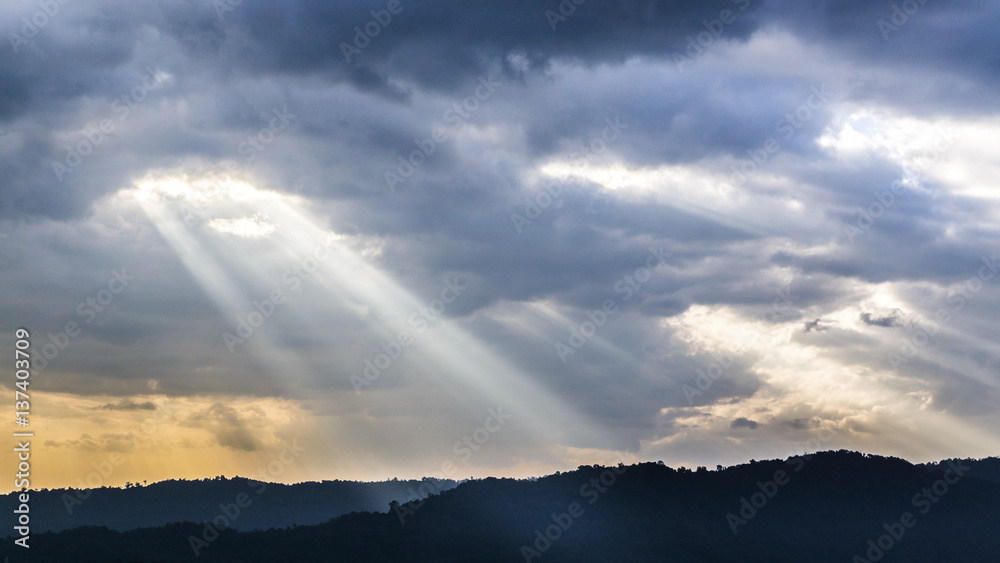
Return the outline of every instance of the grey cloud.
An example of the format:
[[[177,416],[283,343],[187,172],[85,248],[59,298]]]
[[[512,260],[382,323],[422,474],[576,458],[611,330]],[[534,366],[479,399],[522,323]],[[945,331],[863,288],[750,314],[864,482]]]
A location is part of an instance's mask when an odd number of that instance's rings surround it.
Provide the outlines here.
[[[822,319],[817,319],[804,323],[804,332],[809,332],[814,331],[821,332],[829,329],[829,327],[820,325]]]
[[[887,327],[902,326],[901,311],[896,308],[887,315],[877,316],[870,312],[864,312],[860,314],[861,321],[870,326]]]
[[[182,426],[204,429],[212,433],[220,446],[243,451],[257,451],[261,446],[261,442],[255,431],[253,424],[234,408],[217,403],[192,415],[182,422]]]
[[[129,399],[122,399],[113,403],[108,403],[97,408],[104,410],[118,410],[123,411],[146,410],[156,410],[156,406],[153,402],[149,401],[138,403]]]
[[[730,424],[730,428],[747,428],[755,431],[758,427],[758,422],[742,417],[740,417],[733,420]]]
[[[817,422],[815,419],[803,418],[797,418],[784,421],[785,425],[794,430],[805,430],[817,426]]]

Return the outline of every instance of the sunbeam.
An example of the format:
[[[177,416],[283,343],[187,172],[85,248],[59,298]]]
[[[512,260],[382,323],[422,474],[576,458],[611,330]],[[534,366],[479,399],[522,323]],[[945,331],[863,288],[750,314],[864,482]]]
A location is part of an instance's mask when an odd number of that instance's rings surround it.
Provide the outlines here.
[[[254,308],[252,295],[269,295],[268,284],[280,288],[281,271],[274,268],[277,258],[296,261],[312,290],[321,292],[319,302],[354,313],[349,316],[325,316],[293,304],[281,307],[292,317],[284,319],[313,334],[322,334],[330,323],[347,322],[370,331],[382,342],[394,342],[394,353],[402,357],[379,371],[378,379],[365,372],[364,357],[342,358],[332,364],[333,371],[321,374],[280,347],[266,327],[254,332],[252,341],[239,335],[259,363],[272,366],[292,360],[299,383],[310,377],[338,379],[341,387],[350,384],[362,397],[344,393],[341,398],[370,408],[378,402],[378,390],[391,380],[399,382],[396,363],[419,367],[420,378],[445,390],[460,403],[454,407],[473,414],[490,405],[502,404],[532,441],[555,448],[566,446],[603,449],[616,454],[613,438],[547,390],[544,384],[497,355],[446,314],[442,299],[420,300],[350,247],[345,236],[321,226],[321,222],[297,205],[295,198],[257,189],[244,182],[225,182],[160,172],[137,183],[136,199],[226,319],[241,318]],[[452,277],[452,292],[468,284]],[[395,342],[400,334],[410,334],[411,342]],[[372,341],[375,360],[382,354]],[[271,369],[275,377],[288,378]]]

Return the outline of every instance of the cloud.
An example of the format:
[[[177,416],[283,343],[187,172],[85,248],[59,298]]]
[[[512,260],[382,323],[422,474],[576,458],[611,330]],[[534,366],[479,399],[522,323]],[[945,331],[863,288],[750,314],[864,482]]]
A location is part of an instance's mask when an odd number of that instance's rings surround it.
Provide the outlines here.
[[[754,430],[758,429],[758,422],[742,417],[740,417],[733,420],[730,424],[730,428],[746,428]]]
[[[258,434],[260,427],[259,422],[263,416],[263,412],[250,412],[249,417],[233,408],[220,403],[216,403],[187,417],[181,424],[182,426],[203,429],[213,434],[219,445],[225,448],[241,451],[252,452],[257,450],[263,445]]]
[[[796,418],[794,419],[790,419],[783,422],[790,428],[797,430],[803,430],[811,428],[817,426],[818,422],[816,419],[802,418]]]
[[[83,433],[76,439],[64,440],[62,441],[48,440],[44,443],[48,447],[58,448],[63,447],[85,451],[92,452],[100,451],[102,449],[99,441],[94,439],[89,433]]]
[[[138,403],[126,398],[113,403],[107,403],[97,408],[104,410],[131,411],[140,410],[157,410],[157,405],[150,401]]]
[[[219,218],[211,220],[208,224],[209,227],[221,233],[225,233],[245,238],[265,238],[271,234],[276,230],[275,226],[267,222],[266,216],[260,214],[256,214],[251,217],[246,217],[231,219],[225,219]]]
[[[861,313],[859,317],[866,325],[882,327],[894,327],[902,325],[901,311],[897,309],[887,315],[875,317],[873,313],[867,312]]]
[[[829,327],[819,325],[823,321],[817,318],[815,320],[804,323],[804,332],[809,332],[814,331],[821,332],[829,329]]]

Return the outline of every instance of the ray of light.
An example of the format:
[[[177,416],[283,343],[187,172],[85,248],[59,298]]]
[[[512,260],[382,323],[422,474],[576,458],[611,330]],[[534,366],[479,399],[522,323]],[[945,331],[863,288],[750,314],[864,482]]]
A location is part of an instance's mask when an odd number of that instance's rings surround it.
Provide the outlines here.
[[[417,311],[427,310],[431,303],[420,300],[348,246],[343,236],[324,228],[293,198],[257,189],[245,183],[234,183],[230,190],[220,189],[216,183],[207,188],[197,180],[176,175],[140,183],[138,197],[146,212],[220,310],[229,318],[249,310],[249,301],[237,280],[250,284],[276,278],[268,260],[247,254],[241,245],[253,244],[257,251],[299,260],[321,246],[329,255],[322,268],[311,275],[309,284],[327,300],[352,303],[377,314],[366,320],[388,338],[413,328],[410,317]],[[560,444],[609,448],[613,440],[578,412],[563,403],[538,382],[501,357],[453,321],[443,317],[430,325],[413,347],[434,366],[422,374],[446,387],[463,389],[479,403],[505,406],[535,438],[553,447]],[[211,212],[202,215],[222,214],[221,220],[238,222],[247,217],[266,217],[267,233],[254,231],[251,238],[215,228],[215,242],[197,239],[168,207],[163,200],[194,201]],[[265,363],[282,352],[274,339],[263,334],[252,343],[256,358]],[[320,329],[324,320],[299,308],[289,308],[297,322]],[[362,396],[362,402],[377,403],[378,393],[372,389]],[[350,374],[345,370],[325,376],[347,379]],[[459,406],[471,411],[479,406],[471,403]],[[356,360],[360,374],[363,357]],[[300,365],[297,373],[309,373]]]
[[[587,435],[606,445],[611,441],[574,411],[563,404],[530,377],[492,351],[455,323],[444,319],[430,326],[426,339],[421,337],[421,345],[428,350],[442,370],[433,372],[449,378],[449,383],[469,386],[482,396],[491,397],[508,405],[519,405],[520,416],[524,417],[535,431],[551,435],[561,433],[562,429],[572,428],[577,439]],[[386,313],[382,323],[398,332],[413,328],[406,322],[415,311],[428,308],[429,304],[417,299],[388,276],[334,240],[331,274],[320,281],[339,288]],[[281,204],[274,209],[274,217],[287,216],[290,223],[302,226],[301,236],[305,241],[318,239],[322,232],[314,220],[301,211],[287,204]]]
[[[136,184],[135,198],[164,238],[225,318],[233,324],[246,315],[252,302],[236,279],[243,272],[222,268],[226,258],[233,258],[234,253],[220,252],[195,235],[195,231],[182,218],[176,204],[201,208],[220,205],[223,201],[240,213],[259,210],[254,207],[270,199],[266,193],[259,193],[247,184],[236,182],[225,184],[213,181],[196,182],[182,175],[160,175],[150,174]],[[252,346],[250,350],[274,377],[279,372]],[[297,373],[307,373],[304,366],[292,356],[282,359]],[[268,334],[259,334],[260,339],[268,339]],[[244,255],[243,262],[255,262]],[[283,384],[282,378],[275,378],[276,383]]]

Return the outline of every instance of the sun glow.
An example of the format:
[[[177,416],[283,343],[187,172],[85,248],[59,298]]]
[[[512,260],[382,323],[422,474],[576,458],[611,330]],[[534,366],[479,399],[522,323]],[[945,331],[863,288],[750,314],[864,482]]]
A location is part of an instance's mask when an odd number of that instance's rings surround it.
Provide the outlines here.
[[[245,238],[266,238],[276,231],[277,227],[268,222],[268,216],[258,213],[252,216],[229,219],[216,218],[208,222],[209,227],[221,233],[226,233]]]

